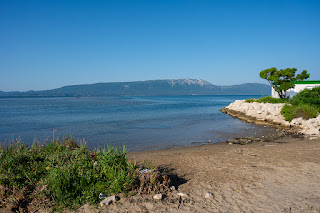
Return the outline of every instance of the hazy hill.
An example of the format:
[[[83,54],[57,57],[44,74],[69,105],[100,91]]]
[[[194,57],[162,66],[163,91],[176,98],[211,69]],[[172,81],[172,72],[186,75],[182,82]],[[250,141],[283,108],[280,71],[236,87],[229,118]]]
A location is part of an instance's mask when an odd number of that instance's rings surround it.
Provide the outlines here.
[[[171,96],[178,95],[270,95],[271,91],[270,85],[254,83],[250,83],[228,86],[221,86],[213,85],[206,81],[198,79],[179,79],[175,80],[153,80],[147,81],[125,82],[103,83],[89,84],[65,86],[57,89],[38,91],[16,92],[4,92],[0,91],[0,96],[70,96],[74,97],[91,96],[156,96],[167,95]]]

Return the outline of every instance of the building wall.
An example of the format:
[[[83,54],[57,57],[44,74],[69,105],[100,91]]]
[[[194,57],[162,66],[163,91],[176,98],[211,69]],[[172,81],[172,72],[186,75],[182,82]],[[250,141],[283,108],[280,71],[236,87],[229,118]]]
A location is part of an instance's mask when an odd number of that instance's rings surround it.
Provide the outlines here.
[[[320,86],[320,84],[295,84],[295,87],[291,89],[290,89],[285,93],[291,98],[299,92],[302,91],[302,90],[308,88],[306,89],[311,89],[315,87]],[[272,97],[277,98],[279,98],[279,96],[277,92],[273,89],[273,86],[272,89],[271,93]]]

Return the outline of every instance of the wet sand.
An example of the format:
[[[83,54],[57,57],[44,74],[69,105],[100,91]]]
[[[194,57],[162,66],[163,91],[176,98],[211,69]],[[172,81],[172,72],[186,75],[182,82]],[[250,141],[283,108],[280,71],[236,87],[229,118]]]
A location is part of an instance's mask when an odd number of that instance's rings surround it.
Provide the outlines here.
[[[170,171],[176,179],[174,180],[177,190],[168,192],[163,200],[159,201],[154,200],[151,195],[137,195],[130,197],[122,197],[118,203],[95,210],[86,205],[79,209],[78,212],[320,212],[320,140],[310,140],[299,137],[286,136],[269,142],[260,142],[244,145],[223,143],[181,148],[154,151],[134,152],[128,153],[128,157],[137,163],[145,161]],[[178,191],[187,195],[185,196],[177,196]]]

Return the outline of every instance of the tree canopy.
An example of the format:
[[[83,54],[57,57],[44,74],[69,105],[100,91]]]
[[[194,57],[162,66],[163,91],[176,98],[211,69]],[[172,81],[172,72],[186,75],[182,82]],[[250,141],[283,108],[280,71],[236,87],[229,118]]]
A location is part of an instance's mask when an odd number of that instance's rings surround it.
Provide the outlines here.
[[[282,69],[278,70],[277,68],[273,67],[271,68],[260,71],[260,77],[267,80],[274,89],[278,94],[281,99],[285,99],[288,98],[286,93],[287,89],[294,88],[295,84],[293,83],[297,81],[302,81],[309,78],[309,75],[305,69],[301,73],[296,75],[297,68],[290,68]]]

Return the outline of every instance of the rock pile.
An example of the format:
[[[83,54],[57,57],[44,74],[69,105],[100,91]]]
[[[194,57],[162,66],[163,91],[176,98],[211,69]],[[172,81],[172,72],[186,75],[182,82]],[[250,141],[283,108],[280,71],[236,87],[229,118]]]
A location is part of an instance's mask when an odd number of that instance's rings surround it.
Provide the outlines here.
[[[280,103],[279,104],[263,103],[251,102],[253,103],[248,103],[243,100],[237,100],[226,107],[222,111],[240,119],[245,120],[249,122],[254,122],[258,124],[261,123],[266,123],[274,125],[279,125],[283,127],[292,128],[292,127],[298,132],[304,134],[311,139],[320,138],[320,115],[317,117],[312,119],[306,120],[299,118],[294,119],[290,122],[286,121],[280,112],[284,104]]]

